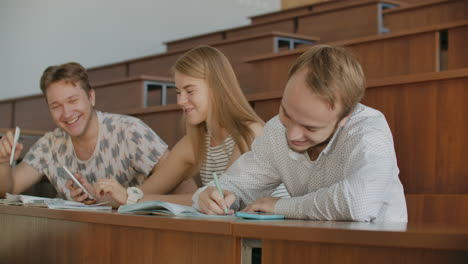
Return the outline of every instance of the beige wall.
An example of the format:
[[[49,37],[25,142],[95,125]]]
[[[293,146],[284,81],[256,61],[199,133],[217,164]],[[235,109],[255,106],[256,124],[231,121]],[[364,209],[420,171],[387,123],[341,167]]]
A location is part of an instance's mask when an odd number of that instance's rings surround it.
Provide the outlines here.
[[[287,9],[305,5],[310,4],[327,1],[331,1],[329,0],[281,0],[281,8],[283,9]]]
[[[41,93],[38,84],[42,72],[47,66],[72,61],[78,61],[86,67],[91,67],[149,55],[166,51],[163,42],[209,32],[248,24],[251,16],[280,10],[280,0],[199,0],[195,1],[151,0],[86,0],[74,1],[52,0],[22,0],[18,1],[0,0],[0,100]]]

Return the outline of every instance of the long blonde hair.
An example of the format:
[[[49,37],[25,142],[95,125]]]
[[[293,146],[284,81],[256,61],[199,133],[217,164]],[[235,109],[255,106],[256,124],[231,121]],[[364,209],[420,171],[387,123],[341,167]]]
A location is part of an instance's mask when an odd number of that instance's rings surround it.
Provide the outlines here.
[[[220,127],[225,129],[232,137],[240,152],[244,153],[250,150],[250,146],[256,135],[249,126],[250,123],[255,122],[263,123],[259,116],[253,110],[243,93],[233,70],[228,60],[218,49],[207,46],[199,46],[187,52],[178,59],[172,68],[173,73],[177,72],[195,78],[205,80],[208,87],[211,115],[211,122],[216,122]],[[186,121],[186,133],[190,137],[195,155],[195,163],[199,168],[205,159],[206,153],[204,142],[207,131],[207,123],[203,122],[197,125],[191,125]]]

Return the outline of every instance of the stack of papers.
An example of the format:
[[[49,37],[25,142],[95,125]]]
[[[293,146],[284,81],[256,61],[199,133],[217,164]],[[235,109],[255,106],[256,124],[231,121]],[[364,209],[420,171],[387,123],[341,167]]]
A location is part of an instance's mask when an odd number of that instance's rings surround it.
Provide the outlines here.
[[[6,199],[1,199],[0,203],[12,205],[20,205],[38,207],[46,207],[52,209],[76,210],[85,211],[111,211],[113,207],[109,206],[103,206],[107,203],[102,203],[90,205],[86,205],[78,202],[65,200],[58,198],[47,198],[34,196],[22,195],[13,195],[6,193]]]

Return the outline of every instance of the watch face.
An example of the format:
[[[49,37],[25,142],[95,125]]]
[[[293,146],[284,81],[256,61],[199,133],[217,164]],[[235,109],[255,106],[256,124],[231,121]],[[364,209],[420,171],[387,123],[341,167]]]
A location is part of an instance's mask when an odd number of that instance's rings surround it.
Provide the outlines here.
[[[129,196],[141,198],[144,194],[143,194],[142,190],[136,187],[129,187],[127,192]]]
[[[133,194],[137,195],[141,193],[137,188],[132,188],[131,191]]]

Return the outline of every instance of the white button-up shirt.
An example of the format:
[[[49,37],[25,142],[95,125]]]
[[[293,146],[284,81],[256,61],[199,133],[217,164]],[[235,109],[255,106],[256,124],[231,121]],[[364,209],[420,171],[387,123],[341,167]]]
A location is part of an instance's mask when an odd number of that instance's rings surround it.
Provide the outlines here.
[[[263,134],[254,140],[251,151],[244,154],[220,177],[221,188],[234,192],[236,199],[231,208],[238,210],[253,202],[257,199],[270,196],[277,186],[283,182],[291,197],[278,200],[275,207],[275,213],[283,214],[289,218],[328,220],[366,221],[370,222],[383,221],[407,221],[406,203],[402,185],[398,177],[399,171],[397,164],[392,135],[384,116],[381,112],[366,106],[358,104],[344,126],[338,129],[327,146],[314,161],[310,160],[308,153],[296,153],[288,147],[285,128],[276,116],[266,124]],[[198,208],[198,196],[206,187],[198,190],[193,197],[194,207]]]

